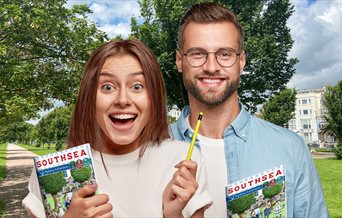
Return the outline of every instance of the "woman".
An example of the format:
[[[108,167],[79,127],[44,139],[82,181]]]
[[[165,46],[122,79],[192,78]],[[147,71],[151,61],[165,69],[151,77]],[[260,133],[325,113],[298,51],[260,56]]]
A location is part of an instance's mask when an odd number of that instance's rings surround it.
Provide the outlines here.
[[[96,216],[133,217],[203,217],[205,207],[212,203],[206,189],[206,174],[204,165],[198,150],[193,151],[192,161],[184,161],[188,148],[188,144],[169,139],[167,123],[166,96],[164,84],[158,63],[151,50],[141,42],[133,40],[107,42],[96,50],[87,63],[81,83],[77,101],[71,121],[67,143],[69,148],[89,142],[92,146],[95,171],[97,181],[97,185],[87,185],[75,192],[69,208],[64,217],[92,217]],[[23,202],[24,206],[36,216],[40,216],[44,212],[42,204],[36,200],[41,198],[36,177],[33,172],[29,185],[30,192]]]

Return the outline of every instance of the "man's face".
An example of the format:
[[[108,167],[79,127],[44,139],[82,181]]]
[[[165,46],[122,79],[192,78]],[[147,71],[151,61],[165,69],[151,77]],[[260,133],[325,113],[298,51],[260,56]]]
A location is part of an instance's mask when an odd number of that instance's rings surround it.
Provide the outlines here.
[[[226,101],[233,94],[237,95],[237,89],[239,85],[240,75],[245,64],[245,56],[244,52],[240,52],[238,41],[239,35],[234,25],[228,22],[220,22],[222,23],[204,24],[192,23],[188,24],[183,33],[183,47],[181,52],[184,54],[188,53],[189,49],[198,48],[204,49],[206,52],[210,52],[205,63],[199,67],[194,67],[189,64],[184,55],[177,51],[176,60],[176,64],[179,71],[183,73],[183,82],[190,96],[190,100],[194,98],[204,104],[209,105],[218,105]],[[241,54],[236,57],[236,61],[231,67],[224,67],[219,64],[216,59],[215,52],[221,49],[225,49],[227,48],[231,48]]]

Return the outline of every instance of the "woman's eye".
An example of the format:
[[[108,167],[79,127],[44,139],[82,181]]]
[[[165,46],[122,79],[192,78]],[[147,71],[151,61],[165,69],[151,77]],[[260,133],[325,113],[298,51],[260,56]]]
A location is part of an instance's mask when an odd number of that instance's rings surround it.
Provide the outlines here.
[[[142,84],[138,83],[137,84],[133,84],[132,88],[135,90],[140,90],[144,88],[144,86]]]
[[[109,84],[105,84],[101,86],[101,89],[107,91],[109,91],[113,89],[114,88],[113,85]]]

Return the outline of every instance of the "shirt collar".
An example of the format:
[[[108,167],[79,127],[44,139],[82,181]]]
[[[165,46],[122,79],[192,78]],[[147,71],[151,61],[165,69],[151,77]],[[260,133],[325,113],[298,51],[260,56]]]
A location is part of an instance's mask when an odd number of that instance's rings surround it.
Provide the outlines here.
[[[243,105],[243,104],[240,103],[239,105],[240,107],[240,111],[238,115],[234,120],[231,125],[226,128],[224,132],[224,134],[225,136],[231,134],[232,131],[240,138],[244,140],[245,142],[247,139],[247,124],[251,116],[246,110]]]
[[[225,131],[224,132],[224,136],[226,136],[232,133],[232,132],[245,141],[247,140],[247,129],[246,127],[249,120],[251,116],[246,110],[243,105],[243,104],[239,103],[240,109],[240,111],[238,115],[234,120],[230,126],[226,127]],[[185,118],[190,114],[190,110],[189,106],[187,106],[183,108],[182,113],[178,121],[177,122],[178,128],[180,132],[183,137],[188,136],[189,136],[190,132],[189,126],[187,124]]]
[[[185,137],[183,136],[188,136],[190,129],[189,131],[189,127],[186,122],[186,118],[190,113],[190,108],[189,106],[185,106],[182,111],[181,116],[180,115],[178,122],[177,120],[178,129],[179,129],[182,136]]]

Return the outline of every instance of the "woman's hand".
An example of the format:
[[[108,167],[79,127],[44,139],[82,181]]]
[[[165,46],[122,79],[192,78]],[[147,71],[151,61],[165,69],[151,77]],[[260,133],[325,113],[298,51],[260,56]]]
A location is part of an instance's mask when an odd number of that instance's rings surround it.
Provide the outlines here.
[[[191,198],[195,193],[198,187],[198,184],[196,180],[196,176],[197,166],[196,162],[189,160],[185,160],[174,166],[178,169],[173,176],[172,180],[168,184],[165,189],[163,193],[163,212],[165,218],[172,217],[183,217],[182,212],[185,207]]]
[[[109,202],[109,197],[105,194],[98,194],[94,195],[97,188],[97,184],[88,184],[78,190],[74,192],[73,197],[71,201],[70,206],[66,213],[63,216],[63,218],[84,217],[113,217],[112,210],[112,206]]]

